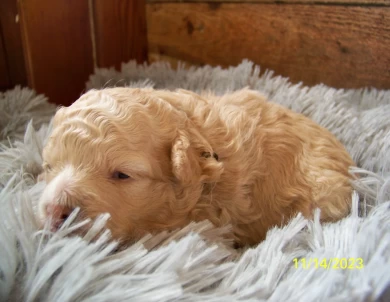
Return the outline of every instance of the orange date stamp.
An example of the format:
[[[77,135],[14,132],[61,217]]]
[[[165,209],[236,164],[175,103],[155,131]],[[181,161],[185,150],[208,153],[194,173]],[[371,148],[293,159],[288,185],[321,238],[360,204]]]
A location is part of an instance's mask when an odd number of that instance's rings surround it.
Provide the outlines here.
[[[309,268],[320,269],[332,270],[363,269],[364,267],[364,262],[362,258],[342,258],[293,258],[294,267],[296,268],[311,269]]]

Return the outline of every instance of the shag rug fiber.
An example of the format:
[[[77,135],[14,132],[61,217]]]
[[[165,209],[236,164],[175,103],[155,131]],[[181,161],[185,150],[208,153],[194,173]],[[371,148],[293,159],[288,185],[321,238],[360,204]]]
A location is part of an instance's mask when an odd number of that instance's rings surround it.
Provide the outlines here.
[[[45,97],[25,88],[17,87],[0,95],[0,301],[333,301],[390,301],[390,91],[380,91],[373,89],[351,90],[337,90],[321,85],[309,88],[301,85],[292,85],[287,79],[268,72],[260,74],[260,68],[248,61],[243,61],[240,65],[226,69],[207,67],[174,70],[164,63],[141,65],[131,62],[123,65],[120,72],[110,69],[99,69],[90,77],[85,89],[127,85],[174,89],[179,87],[196,91],[211,90],[219,94],[248,86],[262,92],[272,100],[308,116],[331,131],[344,143],[359,167],[353,170],[361,176],[355,183],[356,191],[353,195],[353,206],[350,216],[337,223],[320,225],[317,212],[312,222],[299,215],[285,227],[270,230],[265,241],[254,247],[235,250],[220,236],[227,230],[215,228],[207,222],[194,223],[183,229],[144,238],[134,245],[119,250],[104,227],[106,216],[102,215],[84,238],[66,236],[77,226],[70,218],[62,229],[53,235],[47,230],[38,230],[34,216],[35,204],[45,184],[35,179],[41,170],[41,150],[50,131],[50,121],[56,109]],[[91,240],[97,233],[101,234],[98,240]],[[346,259],[337,263],[335,258]]]

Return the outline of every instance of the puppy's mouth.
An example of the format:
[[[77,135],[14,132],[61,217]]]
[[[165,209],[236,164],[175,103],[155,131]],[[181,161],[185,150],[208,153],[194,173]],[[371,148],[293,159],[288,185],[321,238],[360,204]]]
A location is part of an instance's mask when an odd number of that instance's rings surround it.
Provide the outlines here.
[[[79,206],[71,211],[69,213],[66,217],[64,216],[62,220],[53,220],[53,217],[47,216],[44,223],[42,229],[49,231],[52,235],[56,234],[62,237],[80,237],[89,242],[92,242],[97,240],[106,232],[106,238],[112,238],[111,232],[108,227],[107,223],[110,217],[108,213],[101,214],[96,217],[92,218],[88,217]]]
[[[91,223],[91,219],[85,216],[83,212],[79,207],[75,208],[70,208],[65,206],[59,205],[48,205],[46,208],[46,214],[42,222],[42,227],[52,232],[56,232],[62,230],[66,230],[79,233],[85,231]]]

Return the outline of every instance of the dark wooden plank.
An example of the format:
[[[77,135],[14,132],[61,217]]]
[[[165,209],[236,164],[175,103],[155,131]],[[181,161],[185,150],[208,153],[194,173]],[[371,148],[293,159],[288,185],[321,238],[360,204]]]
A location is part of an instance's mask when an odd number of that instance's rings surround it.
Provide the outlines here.
[[[109,67],[114,66],[119,69],[121,63],[134,59],[141,63],[147,60],[147,42],[145,0],[94,0],[94,34],[96,41],[97,66],[102,67]]]
[[[0,21],[3,34],[5,54],[6,54],[10,86],[20,85],[25,86],[27,83],[26,74],[20,30],[20,25],[18,21],[17,0],[0,0]]]
[[[189,3],[193,2],[194,3],[202,3],[206,2],[210,4],[215,6],[224,3],[285,3],[290,4],[294,3],[309,4],[340,4],[353,5],[384,6],[390,6],[390,0],[227,0],[206,0],[208,1],[202,0],[147,0],[148,3],[181,3],[185,2]]]
[[[368,86],[380,88],[390,88],[390,13],[390,7],[355,7],[312,5],[280,5],[253,3],[239,4],[229,3],[214,7],[204,3],[148,3],[147,8],[148,36],[150,53],[176,58],[190,63],[220,65],[225,66],[239,64],[245,57],[266,68],[275,70],[277,74],[289,77],[294,82],[302,81],[308,85],[323,83],[334,87],[353,88]]]
[[[22,36],[25,52],[28,80],[29,85],[40,93],[46,94],[51,102],[67,105],[77,99],[84,89],[89,76],[93,71],[92,41],[90,30],[88,1],[70,0],[19,0],[19,8],[22,31]]]
[[[6,60],[6,54],[4,49],[2,33],[1,28],[0,26],[0,90],[3,90],[8,89],[10,85],[9,80],[7,67]]]

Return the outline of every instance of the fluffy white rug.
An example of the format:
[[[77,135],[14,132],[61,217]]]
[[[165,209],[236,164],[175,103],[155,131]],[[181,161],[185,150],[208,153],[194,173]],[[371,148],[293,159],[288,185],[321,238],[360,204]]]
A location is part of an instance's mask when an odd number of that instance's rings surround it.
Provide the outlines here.
[[[147,237],[120,252],[105,231],[98,241],[90,241],[104,226],[105,215],[98,219],[89,233],[83,238],[65,236],[78,225],[69,224],[55,234],[38,230],[34,217],[34,206],[44,185],[35,181],[40,170],[42,145],[51,129],[48,124],[56,108],[44,98],[27,89],[16,88],[0,95],[0,301],[7,301],[390,301],[390,161],[390,91],[364,90],[336,90],[322,85],[311,88],[290,84],[287,78],[273,76],[270,71],[260,76],[260,68],[245,60],[240,66],[225,69],[208,67],[172,70],[167,64],[137,65],[133,62],[123,65],[121,73],[111,70],[97,70],[87,84],[87,88],[118,85],[149,86],[172,89],[179,87],[197,91],[212,90],[218,93],[249,86],[266,94],[271,99],[308,116],[329,129],[345,144],[360,168],[355,170],[361,174],[353,198],[353,209],[351,215],[338,223],[320,225],[317,218],[309,222],[299,215],[285,228],[270,230],[266,240],[256,247],[237,251],[230,248],[229,243],[220,238],[225,229],[216,229],[206,222],[191,225],[174,233]],[[349,258],[350,268],[319,267],[325,258],[328,267],[331,258]],[[361,257],[364,267],[359,269],[351,261]],[[301,259],[297,268],[294,259]]]

